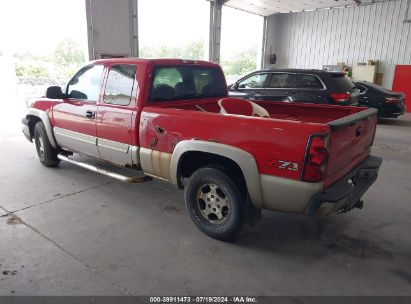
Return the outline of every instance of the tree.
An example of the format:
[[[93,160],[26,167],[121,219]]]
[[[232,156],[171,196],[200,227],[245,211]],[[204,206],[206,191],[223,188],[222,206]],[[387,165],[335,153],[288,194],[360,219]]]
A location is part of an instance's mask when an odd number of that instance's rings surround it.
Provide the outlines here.
[[[54,62],[61,66],[67,67],[72,65],[78,66],[84,63],[85,59],[84,57],[84,53],[80,46],[78,42],[73,39],[69,38],[69,39],[63,41],[58,44],[54,52],[54,59],[53,57]]]
[[[204,55],[204,43],[201,41],[194,41],[184,47],[183,49],[182,56],[181,58],[192,59],[202,59]]]
[[[256,69],[257,53],[256,48],[249,48],[251,49],[241,51],[230,58],[222,61],[221,65],[226,75],[243,75],[253,71]]]
[[[142,46],[140,49],[140,57],[145,58],[173,58],[196,59],[203,59],[204,55],[204,43],[201,41],[192,41],[180,47],[172,47],[164,45],[156,46]]]
[[[51,55],[39,55],[28,52],[19,53],[14,55],[16,62],[16,75],[21,79],[25,79],[31,83],[35,78],[34,84],[40,81],[48,82],[52,80],[58,83],[65,83],[84,62],[85,60],[83,51],[78,42],[72,39],[66,39],[58,44]]]
[[[15,59],[15,64],[16,76],[20,77],[31,78],[50,78],[50,72],[49,68],[50,64],[50,59],[44,56],[35,55],[28,52],[23,52],[25,53],[14,54]]]

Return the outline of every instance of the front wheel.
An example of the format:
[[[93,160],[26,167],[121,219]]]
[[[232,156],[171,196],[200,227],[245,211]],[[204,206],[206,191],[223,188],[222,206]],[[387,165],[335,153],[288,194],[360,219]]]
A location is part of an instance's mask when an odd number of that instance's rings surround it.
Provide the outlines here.
[[[227,175],[218,169],[206,167],[199,169],[192,174],[185,190],[185,201],[188,212],[195,225],[204,233],[213,238],[221,240],[228,240],[233,238],[241,229],[243,222],[243,216],[245,201],[233,180]]]
[[[53,147],[50,143],[45,127],[42,121],[36,123],[34,130],[34,137],[36,149],[39,159],[42,164],[47,167],[52,167],[57,166],[60,161],[57,157],[58,152]]]

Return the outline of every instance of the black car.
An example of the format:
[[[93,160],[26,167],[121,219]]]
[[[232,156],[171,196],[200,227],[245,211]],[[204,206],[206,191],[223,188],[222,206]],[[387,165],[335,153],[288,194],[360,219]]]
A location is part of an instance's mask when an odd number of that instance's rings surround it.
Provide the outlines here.
[[[378,85],[371,83],[363,81],[353,81],[360,90],[359,105],[370,107],[378,109],[378,113],[379,117],[392,118],[396,118],[400,115],[404,114],[405,107],[404,104],[405,95],[402,93],[393,92]]]
[[[338,72],[331,72],[322,70],[302,69],[272,69],[253,72],[242,78],[229,87],[229,95],[235,97],[246,98],[252,100],[261,100],[282,101],[303,102],[327,104],[350,105],[357,105],[360,92],[356,87],[351,80],[346,77],[344,73]]]

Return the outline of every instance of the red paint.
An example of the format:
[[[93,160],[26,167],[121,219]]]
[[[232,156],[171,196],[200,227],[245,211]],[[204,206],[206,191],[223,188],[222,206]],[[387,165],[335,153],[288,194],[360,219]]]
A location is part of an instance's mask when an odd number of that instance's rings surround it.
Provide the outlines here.
[[[79,100],[73,100],[65,99],[58,103],[52,108],[53,118],[52,122],[54,127],[58,127],[72,131],[77,132],[96,137],[96,129],[95,120],[89,119],[85,116],[87,111],[97,112],[97,103],[92,103],[86,102]]]
[[[104,94],[105,93],[101,93],[97,109],[96,121],[97,137],[128,144],[138,146],[137,140],[136,142],[138,130],[134,127],[133,120],[137,114],[137,107],[136,98],[132,97],[129,105],[123,106],[108,104],[103,102]],[[102,89],[103,92],[106,84],[108,72],[112,64],[106,61],[101,64],[105,65]],[[137,80],[134,81],[132,96],[136,96],[139,86]]]
[[[220,143],[238,148],[248,152],[255,158],[260,173],[300,180],[307,146],[311,135],[330,135],[330,141],[328,165],[321,179],[327,186],[339,179],[352,169],[362,160],[368,156],[376,125],[376,117],[331,132],[329,122],[364,110],[364,108],[356,107],[312,104],[301,104],[263,101],[258,103],[268,111],[270,119],[248,116],[222,115],[216,98],[167,102],[158,102],[149,106],[148,101],[152,72],[156,65],[182,65],[187,64],[216,67],[222,72],[218,65],[202,61],[185,61],[174,59],[150,60],[123,58],[98,60],[94,63],[104,65],[105,69],[101,87],[104,89],[109,66],[113,64],[133,64],[137,66],[137,70],[132,101],[129,106],[115,106],[102,103],[100,93],[100,100],[94,104],[80,101],[40,99],[32,106],[44,110],[52,110],[53,114],[52,124],[58,127],[111,140],[165,152],[172,153],[175,146],[179,141],[196,139]],[[85,112],[92,109],[97,112],[95,120],[85,118]],[[283,168],[273,163],[293,162],[292,166]],[[244,109],[235,109],[235,105],[229,104],[233,111],[239,111],[244,114]],[[359,127],[362,131],[362,136],[356,138],[355,133]],[[199,111],[195,105],[201,105],[207,112]],[[165,131],[159,133],[155,128],[159,127]]]
[[[405,102],[406,112],[411,112],[411,65],[396,65],[395,70],[392,90],[398,92],[403,92],[405,95]]]

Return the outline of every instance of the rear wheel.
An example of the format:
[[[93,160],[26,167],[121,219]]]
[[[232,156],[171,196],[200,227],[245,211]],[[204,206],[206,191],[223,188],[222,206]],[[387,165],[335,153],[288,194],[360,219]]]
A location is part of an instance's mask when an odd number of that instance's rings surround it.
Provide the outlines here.
[[[58,152],[51,145],[43,122],[40,121],[36,123],[34,131],[34,137],[36,149],[39,159],[42,164],[47,167],[52,167],[57,166],[60,161],[57,157]]]
[[[206,167],[199,169],[192,174],[185,190],[185,201],[188,212],[195,225],[204,233],[213,238],[221,240],[228,240],[236,236],[241,229],[243,222],[243,217],[245,201],[237,187],[230,177],[220,170]]]

